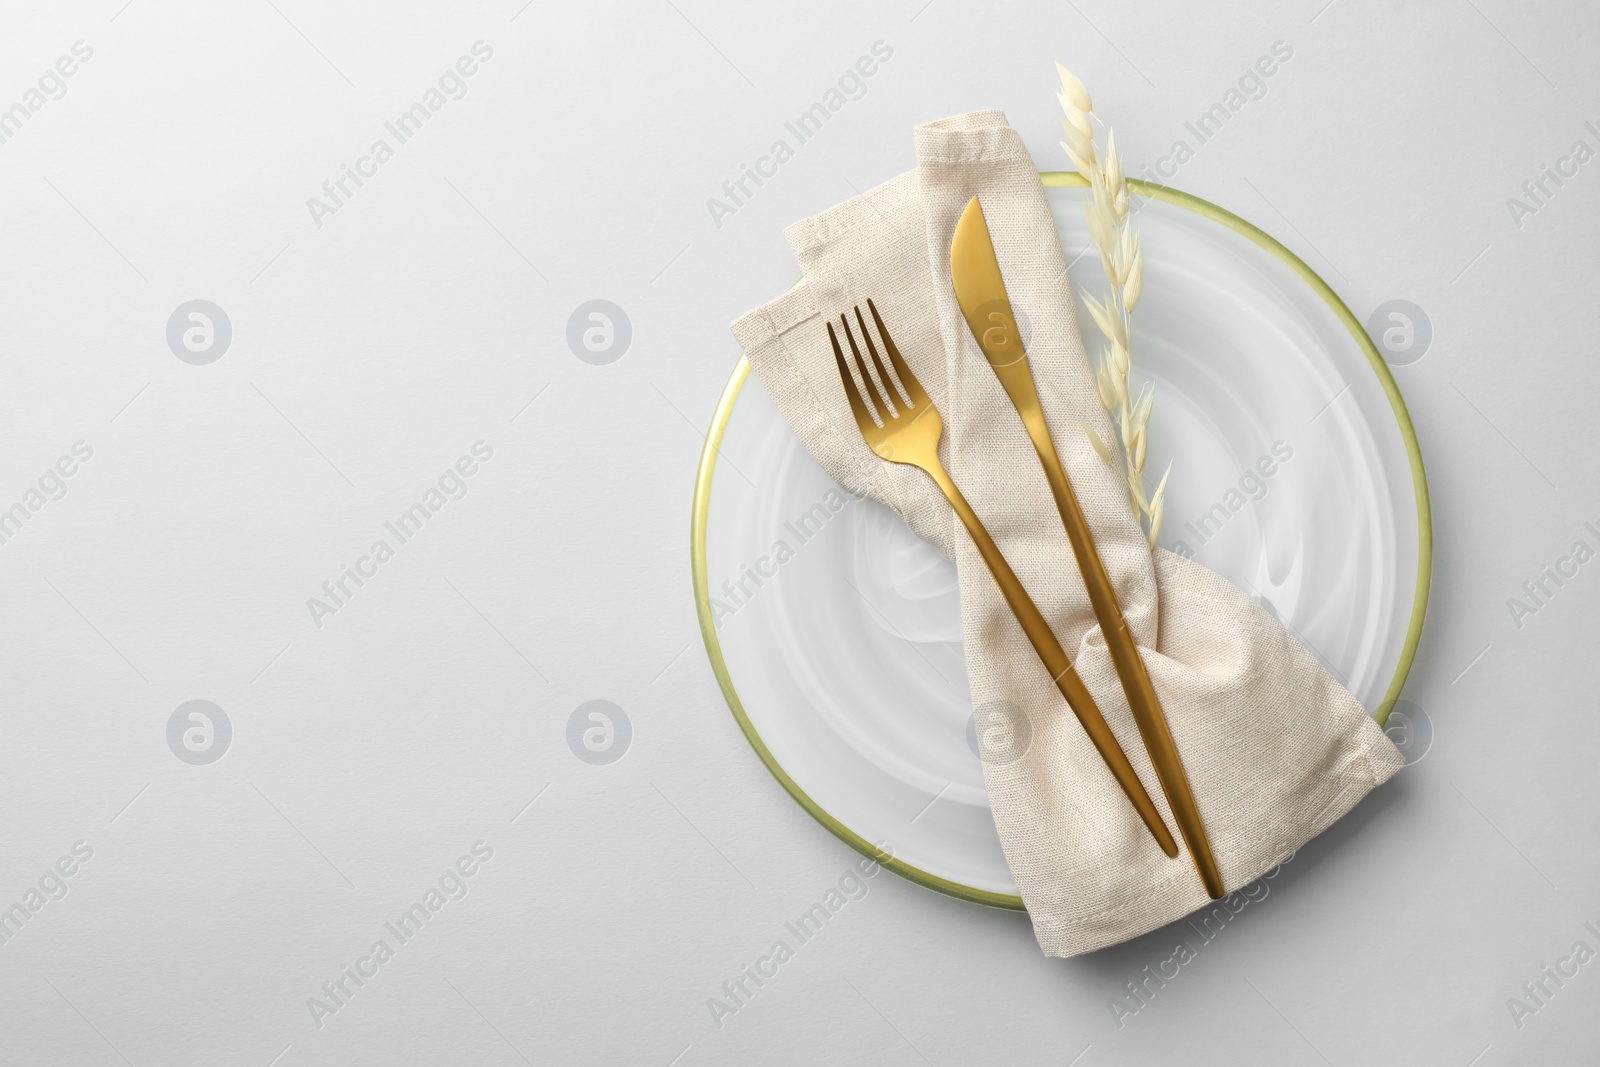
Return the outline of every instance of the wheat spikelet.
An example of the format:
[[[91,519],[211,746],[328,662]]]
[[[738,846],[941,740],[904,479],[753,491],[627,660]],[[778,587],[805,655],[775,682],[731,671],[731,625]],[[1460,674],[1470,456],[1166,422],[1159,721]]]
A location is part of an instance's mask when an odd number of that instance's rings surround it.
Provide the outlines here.
[[[1153,494],[1144,493],[1143,471],[1146,459],[1148,421],[1153,405],[1153,387],[1147,386],[1136,399],[1129,394],[1128,378],[1131,365],[1129,321],[1143,291],[1143,261],[1138,232],[1129,216],[1129,196],[1125,172],[1115,145],[1114,133],[1107,127],[1104,156],[1097,149],[1093,125],[1092,97],[1082,82],[1057,61],[1064,140],[1061,146],[1075,167],[1090,182],[1090,195],[1084,203],[1090,237],[1098,252],[1111,290],[1102,301],[1083,293],[1089,315],[1108,343],[1094,372],[1098,394],[1117,429],[1130,502],[1153,547],[1160,531],[1170,464]],[[1092,448],[1112,467],[1118,465],[1106,443],[1085,423]]]

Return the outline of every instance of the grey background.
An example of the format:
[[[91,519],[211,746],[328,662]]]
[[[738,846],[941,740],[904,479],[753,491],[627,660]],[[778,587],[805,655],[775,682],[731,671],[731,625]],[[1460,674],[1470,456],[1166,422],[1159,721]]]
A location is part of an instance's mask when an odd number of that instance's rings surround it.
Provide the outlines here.
[[[7,5],[0,19],[0,108],[12,105],[78,40],[94,53],[0,148],[5,253],[0,258],[0,508],[12,505],[78,440],[94,454],[0,549],[0,656],[7,725],[0,770],[0,906],[10,906],[80,840],[94,853],[0,950],[5,1064],[795,1063],[930,1064],[1574,1064],[1594,1061],[1600,964],[1587,964],[1519,1027],[1506,1001],[1599,925],[1593,563],[1518,627],[1506,602],[1600,520],[1592,411],[1600,162],[1591,162],[1519,226],[1506,201],[1600,122],[1599,9],[1571,2],[1120,4],[811,3],[759,9],[727,0],[316,5],[297,0],[111,0],[81,5]],[[1280,39],[1294,56],[1171,181],[1258,222],[1324,274],[1362,320],[1385,300],[1410,299],[1432,319],[1432,350],[1397,372],[1428,460],[1437,535],[1432,610],[1406,694],[1431,729],[1431,750],[1290,863],[1218,937],[1120,1028],[1109,1001],[1188,933],[1181,926],[1073,962],[1041,959],[1023,917],[960,904],[881,873],[720,1029],[706,1005],[857,861],[772,782],[726,713],[698,637],[688,576],[689,495],[706,425],[737,354],[724,324],[794,279],[780,227],[909,167],[913,124],[978,107],[1003,107],[1046,168],[1061,168],[1051,58],[1083,75],[1137,175]],[[705,204],[880,39],[894,56],[747,204],[715,226]],[[494,57],[336,213],[314,225],[306,204],[479,39]],[[481,439],[494,457],[320,629],[305,605]],[[320,1029],[306,1005],[480,839],[494,857]],[[165,341],[168,315],[194,298],[215,302],[232,321],[232,346],[209,366],[180,362]],[[567,745],[568,717],[588,700],[612,700],[631,721],[631,749],[607,766],[581,761]],[[625,308],[633,335],[623,359],[592,366],[566,347],[567,318],[591,299]],[[232,722],[231,749],[207,767],[178,760],[165,735],[174,708],[213,700]]]

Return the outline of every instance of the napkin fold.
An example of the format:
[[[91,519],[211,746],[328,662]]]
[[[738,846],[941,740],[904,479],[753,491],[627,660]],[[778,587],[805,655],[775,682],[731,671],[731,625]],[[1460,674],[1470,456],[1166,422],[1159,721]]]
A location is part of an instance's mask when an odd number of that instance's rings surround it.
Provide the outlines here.
[[[1054,629],[1170,828],[1177,829],[1111,663],[1040,465],[1018,416],[968,331],[950,287],[949,248],[956,223],[970,196],[980,196],[1050,428],[1165,711],[1229,893],[1246,886],[1335,821],[1402,766],[1403,758],[1365,710],[1273,617],[1228,582],[1191,559],[1149,548],[1121,481],[1088,444],[1086,424],[1108,442],[1117,438],[1097,393],[1080,335],[1072,287],[1038,172],[1020,137],[999,111],[980,111],[921,126],[915,132],[917,168],[786,230],[805,281],[732,323],[733,332],[787,421],[826,471],[848,490],[888,505],[957,564],[969,679],[977,717],[986,786],[1004,852],[1045,954],[1069,957],[1130,939],[1210,904],[1187,850],[1171,860],[1160,851],[1049,677],[945,498],[920,469],[883,462],[867,448],[849,410],[823,323],[872,297],[907,361],[945,418],[941,458]]]

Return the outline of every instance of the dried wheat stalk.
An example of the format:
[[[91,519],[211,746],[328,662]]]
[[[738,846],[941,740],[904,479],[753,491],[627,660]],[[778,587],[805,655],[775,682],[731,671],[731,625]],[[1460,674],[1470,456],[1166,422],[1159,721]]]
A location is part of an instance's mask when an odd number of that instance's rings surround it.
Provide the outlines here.
[[[1153,494],[1146,495],[1143,484],[1148,422],[1153,402],[1153,386],[1147,385],[1137,397],[1130,397],[1128,379],[1131,363],[1129,348],[1130,317],[1142,294],[1143,264],[1138,232],[1130,217],[1127,183],[1111,129],[1106,128],[1104,156],[1098,152],[1092,124],[1092,98],[1083,83],[1057,61],[1065,140],[1061,145],[1078,171],[1089,180],[1091,194],[1085,204],[1090,237],[1097,249],[1111,290],[1102,301],[1086,293],[1082,297],[1094,322],[1108,343],[1095,370],[1099,396],[1116,424],[1124,458],[1120,465],[1092,426],[1083,426],[1094,449],[1109,466],[1122,467],[1133,507],[1154,546],[1159,532],[1170,466]]]

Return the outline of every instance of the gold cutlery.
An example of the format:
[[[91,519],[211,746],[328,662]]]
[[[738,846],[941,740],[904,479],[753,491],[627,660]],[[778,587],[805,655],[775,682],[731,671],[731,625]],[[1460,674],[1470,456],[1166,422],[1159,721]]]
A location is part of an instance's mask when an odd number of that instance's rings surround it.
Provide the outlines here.
[[[1207,892],[1215,899],[1224,896],[1223,884],[1188,779],[1167,722],[1081,508],[1051,438],[981,205],[975,195],[968,203],[955,230],[951,248],[951,276],[958,304],[985,357],[1014,405],[1035,448],[1062,519],[1095,616],[1157,776]]]
[[[937,447],[942,434],[942,417],[900,354],[871,298],[866,303],[901,388],[896,391],[858,306],[854,313],[877,376],[876,383],[864,360],[847,316],[841,315],[841,323],[869,402],[857,387],[831,322],[827,326],[843,387],[861,434],[873,452],[886,461],[914,466],[926,472],[944,494],[962,522],[1022,628],[1055,683],[1140,816],[1167,856],[1177,857],[1177,845],[1090,694],[1035,603],[939,460]]]

